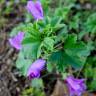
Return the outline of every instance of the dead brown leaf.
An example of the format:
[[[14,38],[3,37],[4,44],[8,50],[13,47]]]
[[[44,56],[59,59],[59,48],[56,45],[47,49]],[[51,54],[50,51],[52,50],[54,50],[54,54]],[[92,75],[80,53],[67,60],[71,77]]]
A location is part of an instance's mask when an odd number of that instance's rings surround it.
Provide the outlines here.
[[[65,82],[58,80],[56,84],[53,92],[51,96],[69,96],[68,88],[67,88],[66,84],[63,83]]]

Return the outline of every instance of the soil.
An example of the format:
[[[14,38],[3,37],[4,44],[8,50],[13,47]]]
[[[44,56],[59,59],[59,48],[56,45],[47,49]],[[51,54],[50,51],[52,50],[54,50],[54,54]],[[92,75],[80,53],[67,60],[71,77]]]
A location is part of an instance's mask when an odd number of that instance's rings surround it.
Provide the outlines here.
[[[19,52],[15,52],[17,51],[11,47],[10,46],[9,41],[8,43],[9,34],[13,27],[14,27],[18,24],[24,20],[22,19],[24,15],[23,13],[24,13],[23,7],[25,6],[22,5],[18,6],[14,5],[14,7],[15,11],[11,13],[2,13],[1,20],[3,17],[6,21],[6,23],[1,26],[0,27],[0,96],[20,96],[21,92],[24,88],[28,87],[29,81],[25,78],[19,75],[18,71],[15,67],[15,61],[17,57],[17,53]],[[2,6],[4,6],[3,4]]]

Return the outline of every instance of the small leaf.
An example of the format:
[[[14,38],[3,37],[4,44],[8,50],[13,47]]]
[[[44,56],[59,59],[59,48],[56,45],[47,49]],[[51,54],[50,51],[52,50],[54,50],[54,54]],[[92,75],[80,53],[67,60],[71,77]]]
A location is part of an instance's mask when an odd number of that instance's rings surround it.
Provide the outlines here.
[[[44,86],[43,87],[43,83],[42,79],[38,78],[40,79],[33,79],[31,84],[33,88],[34,87],[39,88],[43,88]]]
[[[44,42],[43,43],[46,48],[47,49],[52,51],[53,49],[54,44],[54,40],[52,38],[48,37],[46,37],[45,39],[44,37]]]
[[[84,27],[86,32],[88,32],[95,33],[96,31],[96,13],[90,15],[85,23],[85,27]]]
[[[53,64],[49,63],[47,65],[47,70],[50,72],[52,72],[53,68]]]

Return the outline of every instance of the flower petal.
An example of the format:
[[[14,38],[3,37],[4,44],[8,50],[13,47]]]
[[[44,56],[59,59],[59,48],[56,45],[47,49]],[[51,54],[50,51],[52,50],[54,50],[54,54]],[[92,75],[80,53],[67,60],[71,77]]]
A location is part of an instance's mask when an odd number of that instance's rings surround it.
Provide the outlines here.
[[[28,12],[30,12],[36,20],[44,19],[43,18],[43,11],[40,1],[32,2],[34,1],[28,1],[27,5],[26,9],[27,7]]]
[[[31,70],[34,72],[30,72],[32,73],[28,76],[30,80],[33,78],[39,78],[40,76],[40,72],[36,70]]]
[[[18,50],[19,50],[23,47],[22,46],[21,44],[24,36],[24,33],[23,32],[19,32],[16,36],[9,39],[10,44],[15,48]]]
[[[40,2],[41,1],[36,1],[35,6],[38,10],[42,18],[40,19],[43,19],[43,11],[42,6]]]
[[[70,92],[70,96],[76,96],[74,95],[78,96],[82,96],[81,95],[86,89],[86,85],[84,83],[85,80],[83,79],[76,79],[72,76],[68,76],[66,79],[68,88]]]
[[[29,68],[27,74],[27,76],[30,76],[30,74],[33,74],[37,77],[41,75],[37,75],[41,73],[39,72],[44,68],[46,61],[42,59],[38,59],[34,62],[33,63]]]
[[[80,89],[80,85],[77,84],[77,82],[74,82],[74,78],[71,76],[67,78],[67,82],[70,84],[72,88],[76,90]],[[75,85],[75,86],[74,87],[74,85]]]

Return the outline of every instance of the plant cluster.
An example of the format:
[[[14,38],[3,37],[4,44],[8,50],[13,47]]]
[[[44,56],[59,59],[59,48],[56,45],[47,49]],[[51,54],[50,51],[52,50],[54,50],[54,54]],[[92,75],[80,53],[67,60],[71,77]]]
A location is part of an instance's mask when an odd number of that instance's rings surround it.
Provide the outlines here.
[[[95,40],[96,34],[96,13],[82,9],[82,6],[78,3],[76,3],[76,0],[64,0],[57,1],[60,3],[56,3],[55,7],[52,6],[53,2],[50,0],[44,1],[46,0],[41,0],[31,1],[31,0],[27,2],[26,10],[30,13],[26,13],[26,17],[25,22],[20,24],[15,28],[12,31],[10,35],[11,37],[9,40],[10,44],[14,47],[19,51],[18,57],[16,62],[16,66],[20,71],[20,73],[24,76],[28,77],[30,80],[31,78],[33,83],[34,79],[34,78],[38,78],[37,83],[44,76],[40,75],[40,74],[42,70],[46,70],[48,72],[45,74],[52,73],[53,73],[61,75],[60,79],[65,80],[70,92],[70,96],[78,95],[79,96],[86,90],[86,88],[92,91],[96,90],[96,80],[95,76],[96,68],[96,56],[95,58],[96,52],[96,38]],[[84,82],[85,80],[88,86],[87,88]]]

